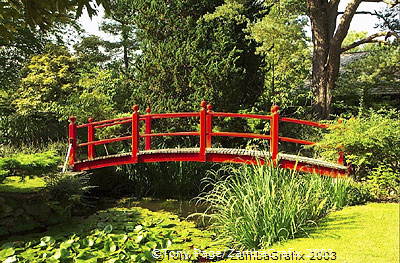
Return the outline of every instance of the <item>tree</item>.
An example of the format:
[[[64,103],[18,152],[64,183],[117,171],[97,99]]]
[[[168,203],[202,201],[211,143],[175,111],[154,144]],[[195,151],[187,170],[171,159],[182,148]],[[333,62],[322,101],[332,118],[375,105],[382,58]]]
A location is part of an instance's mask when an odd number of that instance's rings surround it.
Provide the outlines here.
[[[218,110],[227,110],[234,111],[251,107],[260,95],[263,87],[262,73],[260,69],[261,57],[255,54],[255,42],[247,39],[244,30],[247,25],[246,21],[240,21],[226,17],[205,17],[206,13],[210,13],[223,2],[204,0],[189,0],[163,1],[137,0],[134,5],[137,11],[135,16],[136,34],[141,52],[136,57],[134,82],[138,88],[134,91],[133,98],[142,105],[151,105],[155,111],[185,111],[189,109],[198,110],[198,104],[202,99],[206,99],[218,106]],[[244,18],[253,20],[263,7],[255,1],[248,1],[239,15]]]
[[[137,50],[137,43],[135,39],[135,27],[133,23],[136,10],[132,5],[133,1],[131,0],[116,0],[111,4],[110,13],[105,15],[106,20],[102,23],[100,27],[102,31],[106,32],[119,38],[119,40],[115,41],[105,41],[105,45],[108,51],[120,50],[122,48],[123,63],[125,72],[128,71],[131,58],[133,56],[133,52]]]
[[[352,20],[357,13],[357,10],[361,2],[382,2],[384,1],[362,0],[350,0],[343,12],[339,12],[338,7],[341,0],[307,0],[307,13],[311,21],[313,48],[312,71],[312,85],[314,92],[316,110],[320,118],[328,118],[331,112],[332,92],[335,87],[335,83],[339,75],[340,61],[340,55],[344,52],[366,43],[377,42],[381,40],[377,39],[382,36],[388,37],[396,34],[392,31],[382,32],[370,35],[365,38],[356,41],[346,46],[342,45],[347,34]],[[338,23],[337,19],[339,15],[342,15]],[[398,4],[397,0],[392,4]]]
[[[280,1],[279,5],[272,5],[268,14],[255,23],[249,26],[250,37],[256,40],[261,45],[257,48],[257,52],[263,55],[266,65],[264,68],[265,74],[264,92],[256,108],[265,110],[274,104],[279,105],[282,109],[295,108],[296,113],[304,114],[304,107],[298,106],[307,104],[306,101],[312,99],[310,92],[303,88],[308,77],[311,66],[311,51],[308,46],[309,38],[306,37],[304,26],[308,23],[305,18],[299,18],[302,13],[301,9],[293,6],[292,1]],[[269,4],[274,4],[271,0]]]
[[[314,99],[315,111],[320,118],[328,118],[331,111],[332,91],[335,87],[335,83],[339,75],[340,59],[342,53],[366,43],[381,42],[380,37],[398,36],[396,32],[390,31],[380,32],[358,40],[343,47],[343,42],[348,32],[350,24],[356,14],[361,14],[378,15],[378,12],[356,12],[361,2],[387,2],[393,6],[399,3],[399,0],[394,0],[390,2],[389,0],[350,0],[343,12],[339,11],[338,7],[341,0],[308,0],[298,1],[288,0],[276,2],[274,1],[263,1],[267,6],[271,4],[280,5],[283,1],[283,7],[297,10],[298,12],[308,16],[311,22],[312,40],[313,45],[312,68],[312,89],[314,93]],[[225,0],[224,8],[231,8],[245,2],[244,0]],[[396,20],[392,17],[387,20],[392,22]],[[337,17],[342,16],[337,24]]]
[[[5,0],[0,1],[0,40],[9,42],[13,39],[17,28],[16,26],[21,24],[28,25],[32,28],[39,27],[44,30],[49,29],[56,22],[61,22],[69,19],[71,13],[75,13],[76,17],[79,17],[82,13],[83,8],[85,8],[90,16],[95,15],[97,13],[95,4],[102,5],[108,13],[111,0],[54,0],[50,1],[36,0]]]
[[[104,41],[99,36],[91,35],[87,37],[83,37],[81,41],[74,45],[74,48],[79,62],[82,66],[88,70],[96,66],[103,67],[105,63],[109,61],[110,57],[104,50]]]
[[[43,54],[32,57],[30,62],[25,69],[26,72],[21,81],[21,87],[17,90],[16,97],[13,103],[18,113],[22,115],[36,115],[44,114],[53,115],[55,119],[63,118],[62,108],[66,105],[71,94],[78,91],[76,83],[78,77],[76,73],[77,59],[71,55],[65,47],[51,45],[47,47],[47,51]]]

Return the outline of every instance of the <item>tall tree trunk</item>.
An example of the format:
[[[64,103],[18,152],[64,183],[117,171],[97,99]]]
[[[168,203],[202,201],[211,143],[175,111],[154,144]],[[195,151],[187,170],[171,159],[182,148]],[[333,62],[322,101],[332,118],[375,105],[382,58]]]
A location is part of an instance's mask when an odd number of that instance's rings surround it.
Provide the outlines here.
[[[340,63],[340,52],[338,58],[336,55],[340,51],[340,47],[337,52],[333,52],[331,40],[334,35],[336,26],[337,10],[339,1],[333,1],[329,2],[326,0],[308,0],[307,3],[312,31],[313,48],[312,71],[312,87],[315,100],[314,105],[315,111],[319,118],[328,118],[331,112],[332,90],[334,87],[338,74],[332,74],[338,71],[333,63],[331,55],[335,55],[335,62],[339,59]]]
[[[339,75],[340,61],[340,55],[342,51],[342,43],[349,30],[350,23],[358,7],[362,0],[350,0],[345,9],[338,25],[336,23],[338,12],[338,7],[340,0],[307,0],[308,15],[311,21],[312,36],[313,44],[312,79],[312,86],[315,98],[315,109],[319,118],[329,118],[331,112],[332,92],[335,87],[335,83]]]

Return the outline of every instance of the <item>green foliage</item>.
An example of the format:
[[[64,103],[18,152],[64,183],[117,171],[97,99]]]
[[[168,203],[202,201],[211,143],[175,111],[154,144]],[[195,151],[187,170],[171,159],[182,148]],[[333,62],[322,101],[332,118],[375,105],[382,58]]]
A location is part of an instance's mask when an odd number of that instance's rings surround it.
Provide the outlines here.
[[[116,103],[114,99],[119,88],[117,84],[118,79],[114,78],[112,71],[95,68],[90,71],[83,73],[81,73],[79,81],[77,82],[80,92],[71,95],[69,103],[65,107],[64,112],[64,116],[76,116],[81,122],[86,122],[88,117],[92,117],[101,120],[113,118],[115,114]]]
[[[170,198],[182,200],[193,198],[202,192],[201,180],[208,174],[209,169],[217,169],[222,166],[218,164],[187,162],[166,162],[164,163],[153,163],[129,165],[120,166],[113,169],[111,168],[94,171],[92,176],[90,176],[90,184],[97,186],[93,191],[94,194],[99,195],[118,196],[132,196],[136,198],[146,197],[163,198]]]
[[[137,44],[135,36],[135,32],[134,17],[137,9],[135,7],[135,1],[129,0],[119,0],[111,2],[110,10],[109,14],[106,14],[100,28],[101,30],[118,38],[120,40],[108,41],[104,41],[103,44],[108,52],[114,57],[123,57],[123,62],[125,74],[129,70],[130,62],[136,50],[137,52]],[[114,60],[118,66],[120,60]]]
[[[94,67],[99,66],[103,66],[111,57],[103,51],[102,48],[104,46],[104,42],[99,36],[91,35],[87,37],[83,37],[81,41],[74,45],[74,49],[77,56],[78,56],[78,60],[82,67],[90,70]]]
[[[117,263],[128,262],[157,262],[151,253],[153,249],[183,249],[189,251],[191,246],[203,250],[207,247],[211,250],[216,250],[216,244],[212,241],[210,232],[194,228],[194,223],[180,221],[177,216],[164,212],[152,212],[142,208],[120,209],[115,208],[99,212],[85,220],[77,223],[75,228],[65,227],[60,232],[60,226],[57,227],[57,232],[47,232],[40,237],[32,238],[23,242],[12,242],[4,243],[1,247],[0,260],[18,260],[18,262],[113,262]],[[195,255],[191,256],[196,259]]]
[[[330,130],[316,146],[322,157],[332,160],[337,156],[337,150],[341,149],[344,151],[347,163],[352,165],[354,176],[357,180],[370,182],[380,197],[383,192],[389,193],[398,194],[398,189],[400,170],[400,123],[397,111],[391,111],[384,113],[379,113],[371,111],[365,116],[354,117],[344,121],[340,124],[331,126]],[[387,189],[382,192],[382,188]]]
[[[230,168],[227,172],[231,175],[221,180],[209,181],[212,190],[199,199],[210,206],[211,219],[218,238],[227,239],[236,247],[249,249],[266,247],[276,242],[295,237],[304,232],[304,228],[319,219],[333,209],[340,209],[348,203],[349,182],[345,180],[322,177],[318,175],[301,175],[296,172],[264,165],[252,166],[245,165],[238,168]]]
[[[269,13],[259,20],[249,25],[247,30],[251,33],[251,38],[261,45],[256,49],[263,57],[266,63],[263,69],[265,73],[264,91],[262,96],[257,103],[258,108],[267,108],[273,105],[280,105],[283,109],[292,107],[296,107],[297,114],[304,114],[304,105],[308,103],[312,96],[311,91],[302,88],[309,76],[311,65],[311,51],[308,47],[309,40],[306,36],[304,29],[307,22],[305,18],[298,18],[301,13],[301,9],[294,8],[288,3],[292,1],[281,1],[277,4],[267,0],[265,4],[271,4]]]
[[[381,164],[377,167],[374,167],[373,170],[368,177],[368,182],[370,185],[374,194],[377,199],[393,199],[396,201],[400,201],[400,178],[399,180],[400,175],[399,171],[396,171],[389,167]]]
[[[66,48],[63,47],[51,46],[45,54],[32,57],[30,64],[26,68],[27,74],[21,81],[21,88],[17,91],[18,96],[14,101],[18,113],[22,115],[33,115],[39,113],[53,113],[56,118],[61,118],[60,114],[62,106],[64,106],[72,93],[77,91],[75,83],[76,79],[75,71],[77,62],[75,58],[70,55]]]
[[[384,107],[389,108],[399,108],[400,103],[398,94],[400,94],[400,82],[398,78],[398,73],[400,70],[399,59],[400,61],[400,46],[381,47],[377,50],[368,51],[366,54],[356,55],[356,59],[345,66],[337,82],[337,88],[334,92],[334,105],[337,113],[350,112],[356,114],[359,109],[364,110],[370,108],[377,110]]]
[[[51,28],[51,26],[58,22],[63,21],[63,22],[70,21],[71,12],[75,12],[78,18],[82,13],[82,9],[85,8],[90,16],[94,15],[97,11],[92,5],[93,3],[104,6],[106,10],[109,10],[109,0],[75,0],[71,1],[63,0],[48,1],[32,0],[28,2],[21,0],[17,0],[13,1],[0,1],[0,41],[8,42],[14,39],[14,35],[21,24],[25,27],[29,26],[32,28],[39,26],[42,30]]]
[[[84,204],[84,195],[92,188],[89,184],[89,178],[87,175],[80,173],[57,173],[45,177],[45,181],[46,185],[45,189],[49,195],[51,200],[56,200],[64,202],[70,204]]]
[[[135,80],[139,86],[135,91],[131,99],[141,105],[151,105],[154,112],[161,112],[197,110],[199,101],[206,99],[218,106],[218,110],[228,110],[232,111],[252,105],[261,92],[262,86],[262,76],[259,67],[261,61],[260,57],[254,54],[255,44],[247,39],[243,30],[246,24],[239,24],[235,21],[224,18],[209,20],[204,19],[204,15],[214,10],[219,3],[208,1],[179,1],[168,3],[164,1],[137,1],[136,8],[140,10],[135,18],[137,39],[141,53],[137,55],[136,62]],[[244,9],[242,15],[252,18],[257,12],[257,4]]]
[[[367,31],[352,31],[350,30],[344,40],[343,39],[342,47],[345,47],[355,42],[365,38],[369,36]],[[376,49],[380,49],[378,48],[380,47],[373,43],[366,43],[366,44],[353,48],[346,52],[353,53],[357,52],[370,51]]]
[[[11,176],[19,176],[23,178],[26,176],[32,177],[34,176],[38,176],[42,177],[56,170],[61,158],[56,154],[52,150],[47,152],[34,154],[17,154],[13,156],[9,157],[4,157],[0,158],[0,173],[2,177],[0,177],[0,182],[2,182],[6,177]]]

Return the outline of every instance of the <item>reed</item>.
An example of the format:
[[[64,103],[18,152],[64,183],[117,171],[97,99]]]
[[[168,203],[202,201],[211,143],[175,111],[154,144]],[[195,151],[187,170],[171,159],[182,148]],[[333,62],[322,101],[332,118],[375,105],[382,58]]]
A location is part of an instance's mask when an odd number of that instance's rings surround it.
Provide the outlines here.
[[[204,193],[198,200],[209,204],[208,211],[204,214],[211,217],[212,227],[216,232],[218,238],[228,240],[234,247],[242,249],[265,248],[276,242],[287,240],[301,234],[306,233],[305,227],[313,224],[332,209],[339,209],[346,204],[349,183],[345,180],[322,177],[318,175],[303,174],[290,170],[263,165],[245,165],[238,167],[226,167],[221,170],[217,171],[206,179],[206,187],[213,190]]]

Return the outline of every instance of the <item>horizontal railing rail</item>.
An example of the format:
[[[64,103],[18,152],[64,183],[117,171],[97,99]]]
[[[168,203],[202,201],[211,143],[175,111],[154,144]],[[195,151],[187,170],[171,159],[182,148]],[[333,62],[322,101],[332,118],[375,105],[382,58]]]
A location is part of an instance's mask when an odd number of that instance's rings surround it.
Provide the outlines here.
[[[94,121],[91,117],[86,124],[76,125],[76,117],[70,117],[69,132],[69,140],[71,147],[69,159],[69,163],[72,167],[77,160],[77,149],[80,147],[87,147],[87,159],[92,160],[96,157],[95,146],[122,141],[130,141],[131,145],[131,155],[133,164],[138,161],[139,145],[139,140],[144,138],[144,150],[151,150],[152,137],[179,136],[199,136],[199,153],[198,161],[206,161],[206,149],[212,147],[213,137],[233,137],[269,140],[271,159],[276,162],[279,151],[279,142],[286,142],[312,146],[314,142],[300,139],[281,136],[279,134],[279,129],[280,123],[291,123],[321,128],[327,128],[329,125],[316,122],[285,117],[281,117],[279,113],[279,107],[274,105],[271,109],[271,115],[266,115],[247,113],[236,113],[214,112],[212,106],[203,101],[199,112],[163,113],[151,113],[151,109],[147,108],[145,114],[139,114],[139,108],[136,104],[133,108],[132,116],[100,121]],[[262,134],[230,131],[214,131],[213,118],[241,118],[266,120],[270,127],[270,134]],[[171,119],[174,118],[199,118],[199,130],[195,131],[165,132],[160,132],[154,133],[152,129],[152,121],[159,119]],[[130,136],[97,140],[95,138],[95,130],[107,127],[124,124],[130,124],[131,132]],[[87,128],[87,142],[78,143],[78,134],[76,129]],[[338,162],[343,164],[343,154],[341,151]],[[139,131],[144,129],[144,133]]]

